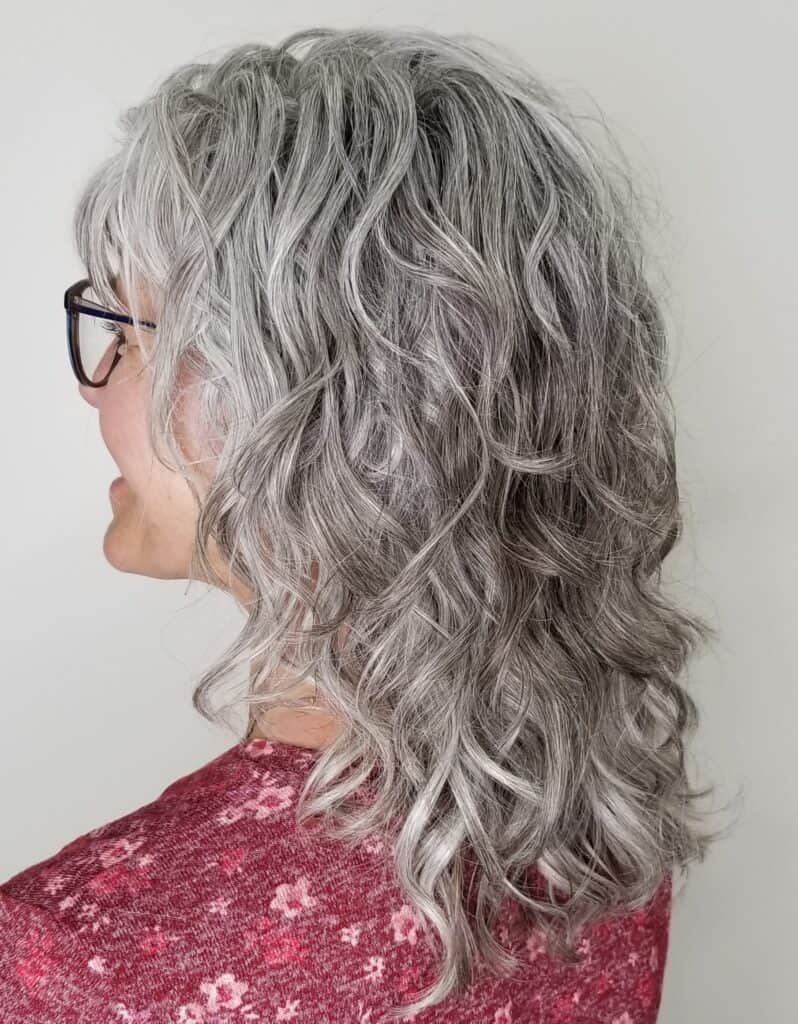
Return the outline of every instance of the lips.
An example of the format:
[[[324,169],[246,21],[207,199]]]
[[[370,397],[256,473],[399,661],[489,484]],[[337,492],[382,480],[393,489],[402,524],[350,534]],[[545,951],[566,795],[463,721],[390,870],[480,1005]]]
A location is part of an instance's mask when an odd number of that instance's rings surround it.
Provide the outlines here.
[[[126,481],[124,477],[120,476],[112,481],[109,488],[109,493],[111,497],[118,495],[121,490],[126,486]]]

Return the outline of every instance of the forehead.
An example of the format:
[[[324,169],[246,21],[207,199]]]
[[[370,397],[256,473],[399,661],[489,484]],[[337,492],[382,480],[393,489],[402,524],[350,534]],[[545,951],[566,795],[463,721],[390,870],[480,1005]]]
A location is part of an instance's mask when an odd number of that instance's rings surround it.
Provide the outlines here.
[[[140,314],[143,319],[155,320],[154,312],[155,308],[151,300],[148,290],[144,287],[140,287],[137,293],[137,297],[140,304]],[[112,274],[109,279],[113,291],[125,309],[129,311],[130,307],[124,287],[124,285],[118,274]]]
[[[112,290],[124,305],[127,305],[126,296],[124,290],[124,286],[119,278],[119,274],[112,274],[109,280]]]

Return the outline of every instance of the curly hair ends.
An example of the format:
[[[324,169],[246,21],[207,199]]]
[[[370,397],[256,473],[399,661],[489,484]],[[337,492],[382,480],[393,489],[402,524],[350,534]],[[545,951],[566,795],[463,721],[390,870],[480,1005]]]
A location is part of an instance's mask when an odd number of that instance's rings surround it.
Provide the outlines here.
[[[473,35],[445,36],[423,29],[317,29],[295,32],[278,45],[241,44],[214,63],[188,63],[165,79],[151,98],[123,113],[119,150],[91,177],[73,223],[78,250],[103,301],[117,308],[110,277],[118,269],[133,300],[142,281],[161,296],[150,400],[152,447],[188,480],[200,508],[191,578],[215,579],[207,546],[212,542],[254,595],[241,633],[196,686],[193,706],[212,722],[231,706],[275,707],[282,694],[265,686],[288,649],[347,727],[310,771],[297,811],[298,824],[320,815],[332,837],[354,845],[381,831],[390,833],[397,881],[440,941],[441,969],[435,986],[390,1017],[427,1008],[468,986],[477,960],[502,973],[518,964],[490,933],[504,899],[511,899],[545,932],[557,956],[574,958],[572,937],[587,921],[644,906],[671,872],[702,858],[715,838],[699,809],[685,769],[685,743],[697,724],[697,707],[677,678],[696,647],[716,630],[664,596],[660,566],[682,532],[663,312],[643,268],[642,206],[626,161],[599,155],[563,102],[510,54]],[[198,380],[195,424],[214,459],[203,494],[171,413],[184,396],[187,370]],[[258,666],[238,700],[214,710],[208,697],[243,665]],[[473,915],[466,906],[466,878],[477,888]]]

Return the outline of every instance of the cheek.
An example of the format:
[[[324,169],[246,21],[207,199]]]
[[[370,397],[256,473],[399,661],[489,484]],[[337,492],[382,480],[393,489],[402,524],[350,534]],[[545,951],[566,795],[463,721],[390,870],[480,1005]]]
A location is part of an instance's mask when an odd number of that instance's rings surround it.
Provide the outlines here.
[[[117,387],[110,386],[104,396],[99,418],[101,434],[122,475],[132,483],[143,478],[150,466],[152,457],[147,427],[144,387],[124,382]]]
[[[174,410],[172,422],[178,442],[189,465],[194,482],[201,494],[205,493],[213,477],[217,460],[212,450],[212,446],[202,432],[201,399],[200,383],[197,379],[184,374],[181,378],[181,392]]]
[[[127,490],[128,500],[133,500],[146,520],[161,524],[170,533],[180,526],[184,527],[196,518],[195,504],[188,485],[181,475],[162,465],[156,458],[150,443],[147,418],[148,382],[143,375],[133,380],[123,380],[105,395],[100,417],[101,430],[108,448],[129,485]],[[204,480],[199,480],[199,490],[204,493]],[[179,418],[176,414],[172,423],[177,425]],[[192,455],[196,447],[192,442]]]

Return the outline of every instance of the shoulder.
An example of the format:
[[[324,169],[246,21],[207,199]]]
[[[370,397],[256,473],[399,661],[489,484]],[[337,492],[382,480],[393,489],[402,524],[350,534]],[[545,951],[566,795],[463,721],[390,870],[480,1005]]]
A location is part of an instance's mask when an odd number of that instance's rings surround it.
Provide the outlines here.
[[[355,854],[297,828],[294,812],[310,760],[301,751],[256,743],[238,745],[168,786],[156,800],[73,840],[52,856],[19,872],[0,886],[0,1020],[5,1024],[86,1024],[121,1019],[137,1020],[136,1014],[164,1005],[187,1021],[205,1008],[278,998],[274,983],[282,973],[297,990],[310,991],[317,981],[310,961],[303,961],[319,941],[319,931],[338,924],[341,903],[352,901],[373,861],[377,880],[379,859],[372,853]],[[81,1015],[71,1017],[65,1008],[79,1005]],[[365,888],[372,900],[381,886]]]
[[[22,870],[0,884],[0,1020],[5,1024],[20,1021],[35,1024],[109,1020],[110,987],[107,978],[111,956],[137,945],[146,947],[150,919],[154,920],[157,935],[157,895],[173,884],[175,863],[190,867],[197,831],[207,827],[207,818],[223,800],[222,793],[234,785],[241,763],[234,748],[174,782],[153,801],[68,842],[53,855]]]
[[[102,980],[97,973],[97,965],[77,935],[61,924],[45,909],[36,905],[15,899],[0,889],[0,1019],[5,1024],[75,1024],[87,1020],[101,1022],[107,1003],[101,994]]]
[[[120,903],[126,896],[139,895],[153,888],[164,874],[168,877],[173,854],[179,849],[184,853],[191,848],[191,835],[206,826],[245,767],[231,749],[208,763],[173,782],[154,800],[73,839],[49,857],[21,870],[0,885],[0,892],[8,898],[38,906],[51,912],[55,919],[62,919],[78,933],[99,929],[86,924],[93,916],[91,899],[98,904],[109,902],[108,897],[117,896]]]

